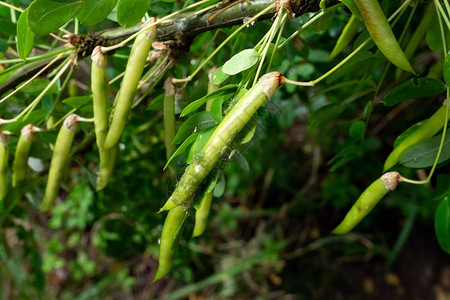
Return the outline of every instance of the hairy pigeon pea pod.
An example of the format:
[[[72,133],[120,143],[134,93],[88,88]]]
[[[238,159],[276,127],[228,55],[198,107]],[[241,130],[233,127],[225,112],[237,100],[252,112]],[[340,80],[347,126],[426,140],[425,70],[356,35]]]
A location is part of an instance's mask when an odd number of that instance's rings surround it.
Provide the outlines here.
[[[206,228],[209,215],[213,198],[213,191],[206,193],[201,201],[200,207],[196,210],[195,217],[195,223],[193,232],[192,237],[197,237],[201,235],[205,230]]]
[[[108,129],[107,104],[109,87],[107,73],[107,61],[106,56],[101,47],[97,46],[94,50],[92,55],[91,78],[91,87],[93,98],[93,106],[96,140],[99,151],[100,163],[100,167],[97,176],[97,190],[102,190],[108,183],[114,167],[116,154],[117,154],[117,145],[109,149],[105,149],[104,146]]]
[[[137,90],[137,88],[145,66],[148,54],[150,50],[152,42],[156,35],[156,27],[152,26],[147,30],[139,34],[136,38],[132,47],[119,92],[118,93],[114,109],[112,113],[112,117],[111,124],[105,139],[104,148],[107,149],[111,148],[118,143],[126,123],[132,107],[132,103]]]
[[[117,143],[114,147],[106,150],[104,148],[100,153],[100,169],[97,175],[97,191],[99,191],[106,187],[112,175],[114,168],[116,160],[117,155],[119,151],[119,146]]]
[[[234,107],[227,114],[217,127],[203,148],[186,169],[175,189],[175,190],[160,211],[168,210],[180,205],[185,205],[187,201],[201,183],[216,164],[220,157],[223,150],[230,146],[234,139],[264,102],[274,94],[276,90],[283,82],[283,76],[278,72],[272,72],[262,76],[254,86],[238,100]]]
[[[402,153],[407,149],[421,142],[428,140],[441,130],[445,123],[447,110],[447,106],[445,103],[441,108],[434,113],[430,118],[426,120],[413,132],[407,137],[396,147],[393,150],[386,159],[383,170],[386,171],[395,166],[398,162]]]
[[[153,281],[154,282],[160,279],[166,275],[170,270],[172,265],[175,252],[178,245],[181,234],[183,230],[186,219],[188,212],[182,207],[178,206],[170,210],[168,213],[165,221],[163,227],[160,240],[160,246],[159,263],[158,268]]]
[[[394,191],[402,177],[398,172],[388,172],[373,182],[360,196],[349,211],[342,222],[332,231],[332,233],[339,234],[343,234],[347,233],[360,223],[360,222],[374,207],[389,191]]]
[[[58,134],[54,147],[45,192],[42,204],[41,205],[41,211],[47,211],[51,209],[58,195],[60,185],[63,179],[64,171],[69,159],[71,146],[72,146],[78,123],[78,115],[72,114],[66,118]]]
[[[27,164],[35,129],[31,123],[22,128],[20,138],[19,138],[15,153],[13,165],[13,169],[12,186],[14,187],[20,182],[25,179],[27,171]]]

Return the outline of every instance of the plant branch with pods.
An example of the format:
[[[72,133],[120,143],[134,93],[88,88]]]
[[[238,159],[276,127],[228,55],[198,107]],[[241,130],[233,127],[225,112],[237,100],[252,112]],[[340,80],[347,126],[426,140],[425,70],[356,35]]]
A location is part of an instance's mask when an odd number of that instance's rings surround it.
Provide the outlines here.
[[[172,4],[171,10],[150,15],[150,1],[138,1],[143,7],[131,7],[130,1],[105,1],[101,9],[88,6],[88,1],[35,0],[25,10],[9,5],[22,13],[17,23],[17,52],[11,46],[0,61],[0,105],[12,105],[0,117],[0,212],[8,201],[8,190],[25,186],[28,177],[27,162],[34,143],[40,143],[51,155],[43,195],[37,206],[49,216],[61,199],[61,188],[74,154],[72,146],[80,137],[96,154],[97,160],[85,166],[95,180],[90,181],[96,191],[106,190],[122,150],[126,148],[127,128],[137,126],[129,119],[156,109],[160,115],[138,125],[138,131],[145,131],[157,123],[163,134],[154,134],[155,143],[165,148],[164,159],[170,171],[160,176],[177,182],[167,199],[161,199],[159,214],[168,211],[161,232],[158,269],[154,273],[154,281],[160,280],[171,270],[177,248],[190,221],[194,217],[192,237],[198,237],[205,231],[214,196],[221,197],[220,187],[226,167],[233,158],[248,169],[248,163],[240,152],[257,133],[259,112],[266,101],[276,98],[278,88],[283,85],[305,90],[307,94],[357,72],[364,62],[375,70],[373,76],[367,74],[338,86],[353,85],[367,100],[361,115],[355,117],[349,130],[352,147],[330,159],[330,164],[344,156],[336,165],[336,170],[354,155],[355,144],[364,145],[374,108],[378,104],[383,88],[388,87],[382,102],[387,108],[416,97],[445,96],[446,102],[434,114],[400,136],[384,165],[384,173],[365,189],[333,233],[344,234],[354,229],[389,191],[394,191],[399,183],[428,184],[439,166],[449,160],[448,136],[450,68],[449,43],[446,33],[450,30],[450,5],[436,0],[427,5],[408,0],[388,10],[376,0],[333,1],[269,0],[203,1]],[[326,31],[334,16],[341,14],[348,20],[331,53],[311,52],[299,61],[280,66],[279,57],[296,51],[301,52],[306,43],[302,35],[312,28],[320,28],[313,33],[319,35]],[[422,69],[413,63],[414,53],[426,33],[432,51],[444,54],[444,61],[437,62],[443,67],[443,76],[417,76]],[[322,125],[340,117],[346,106],[360,98],[349,98],[337,103],[327,103],[309,114],[310,124]],[[86,63],[90,80],[84,96],[72,95],[62,101],[78,63],[89,56],[92,63]],[[442,200],[436,216],[436,232],[443,249],[450,252],[450,244],[444,241],[450,237],[445,221],[450,220],[446,199]],[[400,175],[401,168],[411,166],[411,160],[419,161],[430,170],[425,180],[415,180]],[[428,33],[425,28],[433,21],[428,15],[422,16],[420,30],[410,35],[405,34],[418,10],[436,16],[438,32]],[[115,7],[115,19],[121,27],[91,32],[78,32],[105,20]],[[296,65],[315,60],[328,65],[305,75],[307,67],[296,73],[289,71]],[[237,38],[256,22],[259,27],[250,41]],[[403,83],[386,84],[389,67],[398,67],[395,77]],[[10,135],[15,148],[11,185],[9,179]],[[37,44],[38,36],[44,37],[53,32],[59,32],[50,45],[44,38]],[[35,46],[46,47],[49,51],[43,54],[30,56]],[[405,28],[399,36],[395,25],[407,18]],[[43,86],[36,92],[28,87],[39,80],[43,80]],[[198,46],[198,39],[208,40],[207,46]],[[43,133],[42,140],[33,139],[35,132]],[[202,81],[207,88],[207,94],[201,94]],[[431,153],[431,158],[423,158],[425,153]],[[74,32],[67,35],[68,28],[73,28]],[[61,38],[66,45],[58,47]],[[182,103],[185,98],[197,100]]]

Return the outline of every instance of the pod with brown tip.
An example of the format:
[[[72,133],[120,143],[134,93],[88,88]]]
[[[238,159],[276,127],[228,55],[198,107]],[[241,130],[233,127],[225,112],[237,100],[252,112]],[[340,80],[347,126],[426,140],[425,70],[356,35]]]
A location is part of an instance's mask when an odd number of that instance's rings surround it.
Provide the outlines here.
[[[78,123],[78,115],[72,114],[66,118],[58,134],[54,147],[49,172],[47,183],[43,200],[41,207],[41,211],[47,211],[51,209],[58,195],[60,185],[63,179],[65,168],[69,160],[70,151],[76,131]]]
[[[117,150],[117,146],[106,150],[104,146],[108,129],[107,104],[109,86],[107,72],[107,59],[105,54],[100,46],[97,46],[94,50],[91,57],[92,61],[91,70],[91,87],[93,98],[93,107],[95,131],[97,146],[99,150],[100,166],[97,176],[97,191],[105,188],[109,181],[114,167]]]
[[[131,110],[134,97],[136,93],[140,78],[141,78],[151,46],[153,40],[156,35],[156,27],[152,26],[147,30],[139,34],[136,38],[132,47],[131,51],[119,92],[116,99],[111,122],[105,141],[104,146],[105,150],[111,148],[118,143],[121,136]]]
[[[169,211],[165,221],[163,227],[160,240],[160,246],[159,263],[158,268],[153,281],[154,282],[160,279],[166,275],[170,270],[172,265],[175,252],[178,245],[179,239],[183,229],[186,219],[188,212],[183,208],[178,206],[174,208]]]
[[[262,76],[255,85],[242,96],[235,105],[219,124],[198,155],[194,158],[192,163],[188,166],[172,194],[160,211],[168,210],[180,205],[184,205],[199,185],[206,177],[219,160],[221,153],[225,148],[230,146],[233,140],[244,127],[262,104],[273,95],[282,82],[283,76],[278,72],[272,72]]]
[[[409,62],[398,43],[378,1],[379,0],[353,0],[365,24],[368,31],[376,45],[388,60],[395,65],[400,68],[413,74],[415,73]]]
[[[175,87],[172,81],[173,77],[168,77],[164,83],[164,88],[165,92],[163,102],[164,124],[165,145],[166,149],[166,158],[169,159],[175,151],[175,145],[172,143],[175,136]]]
[[[406,138],[397,146],[393,150],[386,159],[383,170],[386,171],[388,170],[397,164],[402,153],[407,149],[421,142],[428,140],[441,130],[445,123],[447,109],[447,105],[445,103],[441,108],[434,113],[430,118],[426,120],[413,132]]]
[[[105,55],[100,46],[97,46],[94,50],[91,57],[92,61],[91,70],[91,87],[93,99],[93,108],[95,131],[97,145],[100,151],[103,149],[108,129],[107,106],[108,91],[109,87],[106,68],[107,66],[107,60]]]
[[[0,211],[3,211],[3,198],[7,195],[8,187],[8,159],[9,155],[8,146],[8,142],[9,136],[1,132],[0,133]]]
[[[20,137],[16,148],[13,165],[13,171],[12,186],[14,187],[20,182],[25,179],[27,171],[28,166],[27,164],[30,151],[34,134],[34,127],[31,123],[22,128]]]
[[[397,172],[388,172],[376,180],[363,192],[347,214],[344,219],[332,232],[336,234],[343,234],[347,233],[360,223],[360,222],[374,207],[389,191],[394,191],[401,179],[401,175]]]

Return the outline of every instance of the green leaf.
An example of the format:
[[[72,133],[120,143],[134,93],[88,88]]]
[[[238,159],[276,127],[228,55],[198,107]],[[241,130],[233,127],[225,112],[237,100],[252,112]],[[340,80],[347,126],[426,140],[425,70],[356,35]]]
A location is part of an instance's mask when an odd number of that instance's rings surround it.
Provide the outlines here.
[[[192,102],[187,106],[185,107],[181,113],[181,117],[185,116],[194,111],[200,107],[208,101],[212,99],[214,99],[220,96],[225,97],[231,97],[234,93],[235,89],[236,91],[237,85],[235,84],[231,84],[222,87],[215,91],[199,99]],[[231,93],[227,91],[229,90],[233,91]],[[226,90],[228,93],[225,93]]]
[[[331,83],[336,80],[354,71],[359,69],[364,65],[365,65],[374,58],[374,55],[369,51],[360,51],[360,52],[356,54],[351,58],[341,67],[327,78],[327,83]]]
[[[43,78],[37,78],[25,86],[21,89],[21,92],[36,96],[40,94],[47,86],[50,82],[51,81]],[[46,95],[50,95],[58,93],[59,89],[57,83],[54,83],[49,89],[46,93]]]
[[[6,40],[2,39],[0,39],[0,52],[5,52],[7,50],[8,46],[8,44]]]
[[[445,86],[441,80],[433,78],[413,78],[404,82],[393,89],[385,96],[384,101],[384,106],[393,106],[398,104],[406,100],[418,98],[427,97],[439,94],[445,91]]]
[[[450,209],[449,196],[447,192],[447,196],[442,200],[437,209],[435,215],[435,231],[437,239],[442,249],[450,254]]]
[[[5,125],[3,129],[5,130],[14,131],[18,130],[24,126],[24,125],[34,123],[38,123],[44,120],[48,115],[48,110],[44,109],[36,109],[30,113],[26,119],[24,115],[15,122],[9,123]]]
[[[428,28],[425,36],[428,47],[433,51],[442,53],[444,50],[442,44],[442,37],[440,28],[438,20],[438,18],[433,18]],[[446,26],[443,26],[445,34],[444,35],[446,40],[446,44],[449,45],[450,41],[450,35]]]
[[[85,0],[82,8],[80,12],[78,13],[77,18],[82,24],[89,25],[93,25],[105,19],[114,8],[116,4],[116,0]]]
[[[164,101],[164,94],[161,94],[159,95],[151,101],[149,105],[147,106],[147,110],[160,111],[164,110],[163,109]]]
[[[195,114],[190,117],[181,125],[176,134],[172,143],[174,144],[178,144],[185,140],[187,137],[193,133],[208,127],[215,125],[214,120],[210,112],[202,111],[204,112],[199,112]]]
[[[249,142],[252,139],[256,132],[257,124],[257,120],[256,116],[253,116],[245,126],[241,132],[240,132],[236,138],[237,142],[238,140],[240,144],[245,144]]]
[[[226,185],[226,182],[224,176],[221,176],[214,188],[213,196],[216,197],[222,197],[222,196],[224,193]]]
[[[211,77],[211,82],[214,84],[219,85],[223,83],[227,78],[228,80],[229,75],[226,74],[222,71],[223,67],[222,65],[221,67],[214,71]]]
[[[412,168],[426,168],[430,167],[434,164],[440,144],[442,136],[442,134],[432,138],[426,142],[420,143],[404,151],[399,160],[400,164]],[[449,159],[450,159],[450,130],[446,135],[440,157],[438,163],[441,163]]]
[[[220,97],[213,100],[210,110],[211,113],[215,122],[218,123],[223,119],[223,104],[225,99],[224,97]]]
[[[317,127],[319,127],[328,123],[331,121],[336,120],[339,116],[344,110],[345,109],[343,106],[336,104],[330,104],[321,107],[318,109],[312,112],[308,121],[309,125],[309,129],[313,129]]]
[[[0,36],[6,37],[11,36],[15,36],[16,34],[16,27],[14,23],[13,24],[9,18],[7,19],[0,17],[0,28],[1,28],[0,32]]]
[[[135,25],[140,22],[143,17],[149,8],[150,6],[151,0],[118,0],[117,7],[117,19],[120,25],[124,27],[130,27]]]
[[[311,49],[311,51],[309,52],[307,60],[310,62],[317,63],[328,63],[329,58],[330,54],[329,52],[321,49]]]
[[[223,70],[222,68],[223,73],[230,75],[234,75],[248,69],[258,62],[259,58],[259,54],[256,50],[252,48],[253,49],[246,49],[240,52],[235,55],[223,65]]]
[[[193,160],[194,157],[201,151],[208,140],[213,133],[216,127],[215,125],[214,127],[212,127],[206,128],[200,131],[198,136],[197,137],[190,150],[187,159],[187,163],[191,164]]]
[[[35,34],[29,29],[28,22],[28,8],[23,11],[18,20],[17,25],[17,48],[20,58],[25,59],[29,55],[33,48]]]
[[[414,132],[421,126],[422,122],[420,122],[413,125],[399,135],[394,142],[394,148],[395,148],[399,145],[408,137]]]
[[[76,97],[71,97],[67,98],[64,100],[62,102],[76,109],[78,109],[83,106],[87,104],[92,101],[92,96],[74,96]]]
[[[310,26],[313,31],[317,32],[321,32],[327,30],[331,25],[334,18],[334,14],[332,11],[328,11],[328,12],[315,22],[313,22]]]
[[[29,6],[28,19],[28,25],[33,32],[40,35],[46,35],[56,30],[67,22],[73,17],[74,17],[81,8],[83,3],[81,0],[68,0],[64,1],[52,0],[36,0]]]
[[[184,153],[189,146],[196,140],[199,133],[200,132],[195,132],[186,139],[177,149],[172,155],[169,159],[164,167],[164,170],[168,167],[172,160],[177,156]]]
[[[365,131],[365,123],[362,121],[356,121],[351,125],[349,129],[349,136],[355,139],[359,139],[363,138]]]

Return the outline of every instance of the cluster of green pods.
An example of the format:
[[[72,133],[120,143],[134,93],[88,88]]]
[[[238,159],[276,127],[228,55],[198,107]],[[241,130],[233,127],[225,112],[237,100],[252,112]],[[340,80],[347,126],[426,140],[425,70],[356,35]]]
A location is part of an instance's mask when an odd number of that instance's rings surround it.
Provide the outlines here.
[[[165,222],[161,236],[161,241],[159,265],[155,278],[156,281],[161,278],[169,272],[173,257],[173,252],[189,210],[192,206],[192,199],[195,192],[215,166],[216,166],[221,156],[223,149],[229,147],[236,137],[242,130],[266,99],[271,97],[283,82],[283,76],[278,72],[271,72],[262,76],[255,85],[244,94],[227,114],[215,129],[210,137],[200,152],[194,159],[192,163],[186,167],[185,171],[172,194],[160,211],[169,211]],[[196,213],[196,221],[193,236],[197,236],[202,233],[206,225],[206,220],[210,209],[212,198],[212,192],[208,192],[203,196],[201,204]]]

